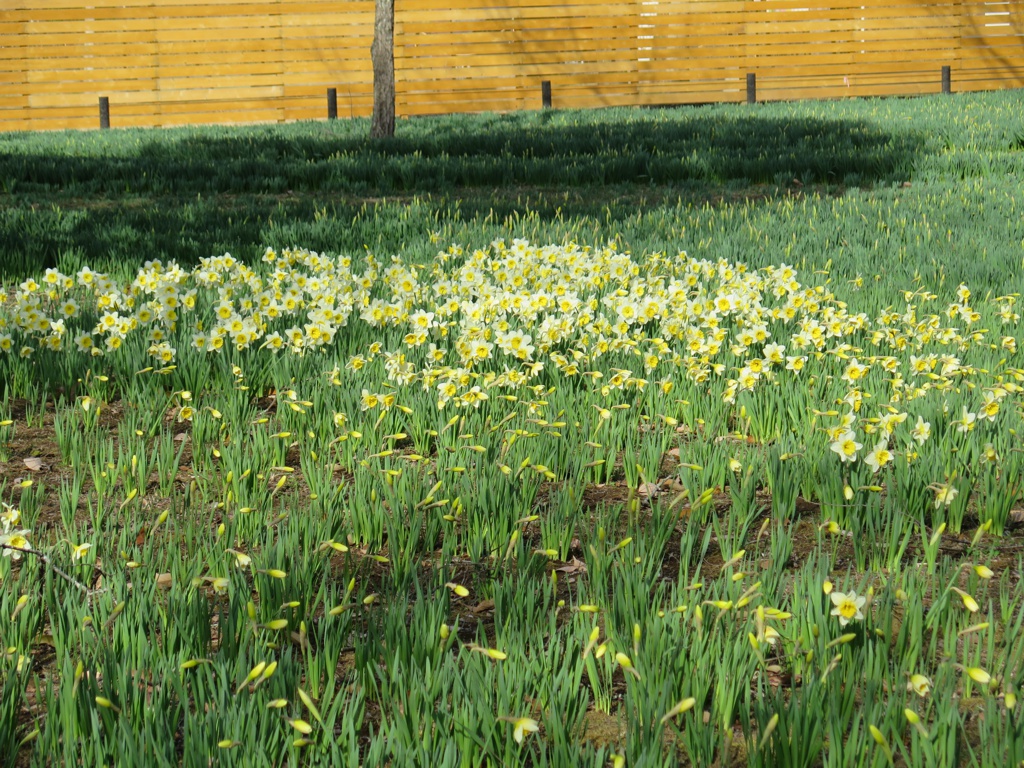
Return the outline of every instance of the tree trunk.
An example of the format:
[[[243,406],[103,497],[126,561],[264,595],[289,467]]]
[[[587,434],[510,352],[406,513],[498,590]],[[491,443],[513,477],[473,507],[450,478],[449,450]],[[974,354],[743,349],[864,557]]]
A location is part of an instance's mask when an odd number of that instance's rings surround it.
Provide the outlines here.
[[[374,38],[371,47],[371,56],[373,71],[374,99],[370,137],[375,138],[391,137],[395,134],[395,82],[394,59],[394,0],[375,0]]]

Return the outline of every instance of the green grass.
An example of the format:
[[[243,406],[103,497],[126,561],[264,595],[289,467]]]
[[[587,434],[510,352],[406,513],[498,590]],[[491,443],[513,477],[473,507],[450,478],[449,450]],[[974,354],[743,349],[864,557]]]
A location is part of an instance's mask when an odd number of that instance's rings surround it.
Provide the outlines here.
[[[799,263],[819,263],[821,256],[875,259],[890,266],[897,257],[926,269],[952,249],[987,248],[995,279],[1020,265],[1022,232],[1016,190],[1023,169],[1017,91],[947,97],[647,110],[544,112],[420,119],[401,122],[394,142],[369,142],[367,123],[358,120],[274,126],[2,135],[0,145],[0,266],[11,279],[48,266],[108,268],[153,257],[193,265],[201,257],[230,251],[247,261],[268,245],[279,248],[299,245],[319,251],[359,253],[364,247],[429,259],[435,252],[427,233],[439,231],[444,242],[484,241],[510,231],[538,242],[595,241],[614,235],[637,253],[696,245],[714,235],[719,254],[767,263],[780,254]],[[706,202],[725,212],[711,231]],[[805,215],[791,215],[794,192]],[[822,229],[805,226],[818,217],[830,222]],[[949,230],[952,238],[937,247],[934,241]],[[792,226],[765,226],[781,219]]]
[[[1021,591],[1024,377],[1019,295],[1024,287],[1024,231],[1018,198],[1024,149],[1015,92],[923,99],[440,118],[402,123],[395,143],[368,143],[365,123],[2,136],[0,390],[0,752],[17,765],[848,766],[1017,765],[1024,757],[1018,693],[1024,673],[1024,596]]]

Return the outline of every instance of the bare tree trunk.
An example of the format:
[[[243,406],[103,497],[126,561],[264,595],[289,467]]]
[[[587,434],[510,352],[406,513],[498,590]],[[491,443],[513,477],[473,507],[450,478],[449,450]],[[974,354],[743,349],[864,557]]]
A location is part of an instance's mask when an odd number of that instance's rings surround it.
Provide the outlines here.
[[[375,13],[374,36],[371,48],[371,57],[373,69],[374,97],[371,130],[371,138],[391,137],[395,134],[395,82],[394,59],[394,0],[375,0]]]

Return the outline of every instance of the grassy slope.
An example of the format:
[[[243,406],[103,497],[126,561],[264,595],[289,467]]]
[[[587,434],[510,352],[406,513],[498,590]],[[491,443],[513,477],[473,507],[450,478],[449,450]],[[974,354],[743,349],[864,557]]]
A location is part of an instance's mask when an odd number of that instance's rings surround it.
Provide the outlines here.
[[[628,492],[620,477],[573,500],[569,488],[545,488],[535,508],[571,542],[557,586],[536,559],[521,570],[414,548],[417,579],[402,579],[362,551],[325,558],[315,545],[342,530],[310,497],[309,456],[293,449],[273,462],[301,466],[292,485],[259,516],[236,516],[229,539],[244,525],[260,566],[288,565],[290,581],[241,572],[210,543],[228,487],[223,464],[194,454],[169,420],[154,441],[132,437],[154,417],[113,394],[76,471],[62,461],[52,398],[6,401],[10,428],[2,494],[32,515],[35,541],[67,560],[60,537],[95,541],[109,591],[87,603],[66,584],[26,557],[0,600],[9,615],[21,591],[33,595],[12,633],[0,700],[2,745],[11,748],[40,723],[45,732],[19,757],[43,765],[49,749],[88,763],[196,764],[354,764],[363,758],[438,765],[447,740],[470,752],[478,738],[493,761],[606,764],[611,751],[627,751],[632,765],[683,759],[705,765],[748,729],[757,733],[732,753],[737,764],[781,764],[787,747],[810,764],[883,765],[866,724],[881,724],[894,748],[901,737],[922,762],[925,749],[903,722],[902,706],[919,707],[949,763],[970,764],[968,752],[1023,757],[1024,738],[997,698],[964,686],[947,657],[975,666],[1008,657],[1007,682],[1016,677],[1024,645],[1006,634],[1019,627],[1019,528],[972,551],[963,537],[947,535],[935,573],[910,565],[893,584],[852,566],[865,542],[824,538],[817,502],[802,502],[793,520],[729,537],[738,495],[716,493],[711,523],[676,525],[675,513],[623,521]],[[896,300],[891,287],[968,282],[977,294],[1020,292],[1024,234],[1017,196],[1024,164],[1015,93],[945,98],[644,111],[549,113],[431,119],[403,124],[395,143],[369,144],[364,123],[0,136],[0,245],[5,279],[39,274],[47,264],[131,272],[144,258],[175,258],[185,263],[226,250],[252,260],[268,245],[358,252],[364,247],[426,258],[449,241],[476,247],[499,235],[594,243],[614,237],[634,253],[685,248],[698,257],[832,269],[833,280],[868,278],[855,299],[873,312]],[[818,653],[812,663],[794,651],[756,684],[747,640],[707,605],[705,635],[688,624],[666,632],[653,607],[736,595],[721,553],[727,537],[747,546],[749,566],[771,599],[785,594],[798,614],[791,626]],[[859,636],[826,686],[827,633],[839,634],[819,585],[828,576],[854,586],[880,585],[874,621],[884,641]],[[661,686],[632,686],[605,656],[601,672],[611,716],[599,713],[590,673],[573,683],[592,618],[574,605],[603,603],[602,624]],[[253,462],[246,426],[275,411],[271,398],[239,394],[225,364],[207,396],[239,433],[237,455]],[[126,484],[128,455],[139,454],[168,467],[141,497],[118,508],[128,485],[106,492],[107,515],[92,507],[108,444]],[[331,726],[315,728],[312,749],[292,748],[293,732],[265,702],[287,696],[289,717],[314,718],[293,696],[299,684],[312,691]],[[973,646],[955,633],[974,620],[940,589],[945,583],[961,583],[984,602],[997,629]],[[244,619],[251,595],[263,623],[282,615],[309,622],[307,646]],[[234,690],[255,662],[275,657],[282,665],[256,696]],[[544,729],[520,750],[498,715],[535,715]],[[701,699],[682,729],[650,727],[680,695]],[[633,536],[628,554],[644,553],[643,575],[611,565],[610,542]],[[778,712],[795,739],[746,753]],[[903,672],[928,671],[936,693],[922,702],[903,690]],[[348,602],[348,578],[359,579],[354,601],[379,592],[374,606],[325,617],[325,609]],[[988,587],[958,570],[970,558],[985,558],[1000,574]],[[189,580],[216,568],[233,579],[228,597]],[[472,642],[504,647],[513,657],[502,667],[465,648]],[[299,381],[314,368],[294,361],[280,365],[273,382],[283,391],[292,365]],[[31,488],[16,489],[29,456],[45,461]],[[437,627],[458,621],[458,639],[438,650]],[[22,651],[30,655],[33,680],[8,673]],[[65,404],[60,409],[66,435],[87,418]],[[772,501],[750,483],[748,502],[760,516]],[[108,390],[140,393],[142,379],[123,375]],[[359,494],[398,492],[364,474]],[[707,587],[697,598],[683,588],[697,568]],[[304,424],[285,409],[265,431]],[[449,579],[473,589],[464,602],[443,586]],[[119,549],[144,562],[138,571],[121,569]],[[80,686],[69,684],[79,658],[88,665]],[[155,536],[151,526],[165,508],[175,513]],[[630,650],[633,623],[642,624],[644,643]],[[214,660],[182,673],[182,660],[209,657]],[[84,478],[81,498],[68,503],[74,477]],[[111,697],[122,711],[94,706],[95,696]],[[402,529],[388,519],[389,549]],[[609,543],[593,536],[597,524],[608,526]],[[915,530],[910,559],[924,558]],[[287,525],[269,521],[279,511],[293,514]],[[430,482],[410,481],[420,500]],[[902,583],[910,597],[896,600],[893,585]],[[875,288],[873,274],[895,276]],[[219,739],[245,743],[216,750]],[[711,728],[696,726],[705,709]],[[299,610],[277,608],[301,598]],[[80,563],[75,574],[98,575]],[[685,475],[673,460],[665,471]]]

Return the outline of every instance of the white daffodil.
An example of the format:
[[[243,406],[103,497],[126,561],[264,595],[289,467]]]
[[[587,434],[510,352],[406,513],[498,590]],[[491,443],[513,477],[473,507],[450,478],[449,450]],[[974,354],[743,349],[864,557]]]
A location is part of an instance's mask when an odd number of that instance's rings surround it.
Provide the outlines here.
[[[856,442],[855,435],[852,431],[847,430],[839,435],[837,439],[831,445],[831,450],[838,454],[842,462],[852,462],[856,461],[858,451],[863,447],[861,443]]]
[[[866,597],[857,595],[855,591],[848,593],[842,593],[833,591],[830,596],[834,607],[830,614],[838,617],[841,626],[845,626],[852,621],[862,621],[864,617],[862,609],[866,602]]]

